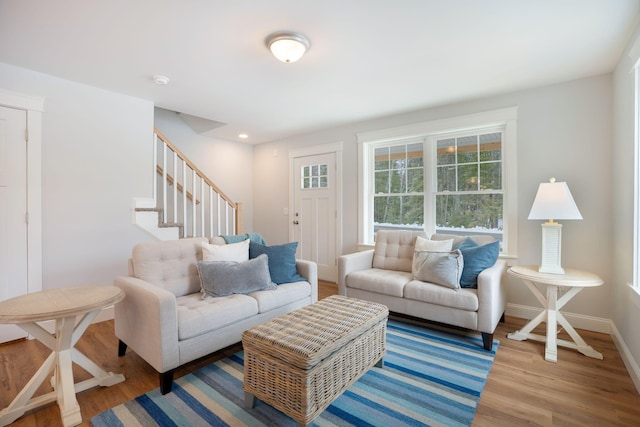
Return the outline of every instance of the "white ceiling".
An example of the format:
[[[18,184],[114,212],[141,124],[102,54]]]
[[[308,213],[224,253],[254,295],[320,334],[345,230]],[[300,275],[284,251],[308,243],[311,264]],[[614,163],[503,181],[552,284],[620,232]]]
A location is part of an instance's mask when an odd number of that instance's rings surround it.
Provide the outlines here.
[[[236,141],[240,132],[249,134],[248,143],[259,143],[356,121],[611,72],[616,65],[639,15],[640,0],[197,0],[0,0],[0,61],[101,88],[154,101],[156,106],[223,123],[206,135]],[[300,31],[312,41],[310,50],[298,63],[286,64],[275,60],[263,43],[268,34],[282,30]],[[151,77],[159,74],[171,78],[168,86],[157,86]]]

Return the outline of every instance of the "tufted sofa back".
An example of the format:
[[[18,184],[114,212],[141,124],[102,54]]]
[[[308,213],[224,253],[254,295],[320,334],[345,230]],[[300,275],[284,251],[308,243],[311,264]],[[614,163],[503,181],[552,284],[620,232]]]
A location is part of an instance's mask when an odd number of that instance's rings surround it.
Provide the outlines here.
[[[202,253],[201,244],[210,242],[207,238],[188,238],[176,240],[141,243],[134,246],[132,254],[131,264],[133,276],[154,284],[163,288],[178,296],[182,296],[200,291],[200,282],[197,267],[197,262],[202,259]]]
[[[402,230],[380,230],[376,232],[376,239],[372,267],[377,268],[391,270],[411,272],[416,238],[418,236],[426,238],[428,236],[423,232]]]

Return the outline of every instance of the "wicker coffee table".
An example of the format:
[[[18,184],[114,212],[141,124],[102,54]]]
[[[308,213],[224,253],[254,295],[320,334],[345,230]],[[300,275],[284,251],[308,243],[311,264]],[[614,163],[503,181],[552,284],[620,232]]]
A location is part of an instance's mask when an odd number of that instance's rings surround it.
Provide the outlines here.
[[[341,296],[332,296],[318,302],[267,322],[244,332],[242,338],[244,350],[244,386],[246,407],[253,407],[257,398],[290,416],[301,425],[308,425],[353,383],[359,379],[367,370],[374,366],[382,367],[385,353],[386,329],[388,310],[384,305]]]

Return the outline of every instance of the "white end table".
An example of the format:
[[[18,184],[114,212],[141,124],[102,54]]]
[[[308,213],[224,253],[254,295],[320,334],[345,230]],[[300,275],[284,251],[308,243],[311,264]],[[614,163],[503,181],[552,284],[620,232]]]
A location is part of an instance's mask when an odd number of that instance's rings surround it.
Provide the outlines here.
[[[94,285],[53,289],[24,295],[0,302],[0,323],[16,324],[53,351],[23,389],[9,405],[0,412],[0,425],[6,425],[11,423],[27,411],[55,401],[59,404],[63,426],[75,426],[82,422],[81,412],[75,394],[98,385],[103,386],[110,386],[125,380],[123,375],[106,372],[74,347],[86,329],[101,309],[116,303],[124,298],[124,293],[119,287]],[[74,384],[72,362],[76,363],[92,375],[90,379]],[[31,398],[38,388],[52,373],[51,382],[54,391],[34,398]],[[52,335],[38,323],[46,320],[55,320],[55,331]]]
[[[596,351],[584,341],[559,310],[583,288],[600,286],[603,282],[601,278],[594,274],[577,270],[565,269],[565,274],[558,274],[542,273],[538,271],[538,266],[515,266],[508,269],[507,273],[523,280],[545,309],[521,329],[507,335],[509,339],[521,341],[527,339],[546,342],[545,353],[545,360],[557,363],[557,345],[572,348],[587,356],[598,359],[603,359],[602,354]],[[533,329],[546,319],[547,325],[546,337],[531,333]],[[562,340],[557,338],[557,326],[558,322],[567,332],[573,341]],[[558,287],[568,287],[568,291],[558,298]],[[537,288],[536,284],[546,285],[546,296]]]

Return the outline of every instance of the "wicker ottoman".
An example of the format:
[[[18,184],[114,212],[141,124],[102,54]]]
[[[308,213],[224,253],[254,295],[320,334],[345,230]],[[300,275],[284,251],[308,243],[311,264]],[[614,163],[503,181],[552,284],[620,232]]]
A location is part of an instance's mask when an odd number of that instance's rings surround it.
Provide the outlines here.
[[[381,367],[386,350],[385,344],[388,309],[383,305],[341,296],[333,296],[267,322],[244,332],[242,338],[244,350],[244,386],[246,406],[253,407],[257,398],[295,419],[301,425],[309,424],[352,384],[374,365]]]

